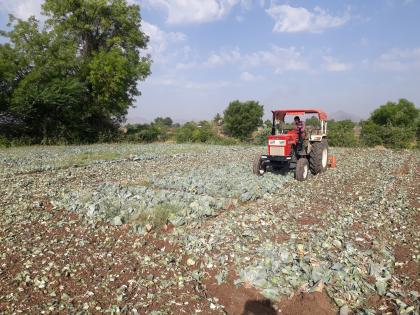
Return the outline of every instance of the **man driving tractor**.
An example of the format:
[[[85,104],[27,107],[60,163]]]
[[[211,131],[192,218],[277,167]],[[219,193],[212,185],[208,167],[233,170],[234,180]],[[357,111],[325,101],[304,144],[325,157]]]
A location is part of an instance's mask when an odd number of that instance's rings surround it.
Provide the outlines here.
[[[304,122],[301,121],[299,116],[296,116],[294,117],[295,129],[298,135],[298,139],[297,148],[299,152],[300,150],[301,152],[305,137],[305,126]]]
[[[268,149],[266,154],[259,154],[254,161],[253,170],[256,175],[261,176],[268,171],[277,171],[283,169],[294,169],[296,179],[302,181],[307,179],[310,172],[314,175],[325,172],[328,162],[327,116],[325,112],[317,109],[284,109],[280,110],[273,110],[272,131],[270,136],[268,136]],[[320,123],[313,128],[305,128],[305,124],[299,117],[306,115],[316,115]],[[294,117],[294,126],[290,130],[290,125],[285,122],[285,116],[290,116]]]
[[[300,127],[301,131],[304,131],[304,127],[305,127],[303,122],[301,121],[299,116],[295,116],[294,118],[295,128],[296,132],[297,130],[298,132]]]

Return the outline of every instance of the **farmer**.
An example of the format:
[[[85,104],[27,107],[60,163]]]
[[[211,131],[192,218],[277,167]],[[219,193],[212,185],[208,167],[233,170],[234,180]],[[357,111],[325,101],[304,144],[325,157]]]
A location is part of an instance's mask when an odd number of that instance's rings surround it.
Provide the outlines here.
[[[295,128],[296,131],[299,131],[299,128],[301,132],[303,132],[305,127],[303,122],[301,121],[299,116],[295,116],[294,118]]]
[[[296,116],[294,117],[295,129],[298,135],[298,142],[297,146],[298,150],[299,151],[303,150],[304,144],[305,132],[304,134],[305,127],[303,122],[301,121],[299,116]]]

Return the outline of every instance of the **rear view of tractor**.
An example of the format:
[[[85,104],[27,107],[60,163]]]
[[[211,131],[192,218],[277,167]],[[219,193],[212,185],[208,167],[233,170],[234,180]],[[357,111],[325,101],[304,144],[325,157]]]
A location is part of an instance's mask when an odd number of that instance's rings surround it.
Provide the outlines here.
[[[269,171],[275,171],[295,169],[295,176],[297,180],[302,181],[306,180],[310,172],[315,175],[323,172],[327,169],[328,163],[327,116],[324,112],[314,109],[295,109],[293,110],[279,110],[273,111],[273,118],[272,133],[268,138],[268,151],[266,155],[261,155],[257,156],[254,162],[253,169],[254,173],[260,176]],[[300,117],[307,114],[317,116],[319,121],[318,125],[312,127],[306,126],[300,121]],[[295,119],[292,125],[285,124],[285,116],[293,116]]]

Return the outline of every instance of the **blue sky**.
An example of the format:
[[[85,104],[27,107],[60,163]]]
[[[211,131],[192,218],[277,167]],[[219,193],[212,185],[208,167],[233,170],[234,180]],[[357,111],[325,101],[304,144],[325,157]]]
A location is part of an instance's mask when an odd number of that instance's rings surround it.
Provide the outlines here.
[[[136,108],[130,110],[128,117],[130,121],[152,120],[158,116],[169,116],[178,121],[210,119],[218,112],[222,113],[231,100],[258,100],[264,107],[267,113],[272,109],[288,107],[319,107],[330,113],[342,110],[365,118],[373,109],[386,102],[406,98],[420,105],[420,0],[303,1],[235,0],[132,0],[128,2],[140,4],[144,30],[150,37],[149,50],[153,60],[152,75],[144,82],[138,83],[143,95],[137,99]],[[0,25],[6,25],[7,12],[11,12],[24,19],[32,14],[39,15],[39,7],[42,0],[0,0]]]

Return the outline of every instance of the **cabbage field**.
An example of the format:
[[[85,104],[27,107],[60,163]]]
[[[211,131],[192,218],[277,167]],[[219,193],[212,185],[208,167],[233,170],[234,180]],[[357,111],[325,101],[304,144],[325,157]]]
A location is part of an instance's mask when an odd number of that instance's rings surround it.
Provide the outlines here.
[[[201,314],[419,314],[420,210],[420,151],[394,151],[381,148],[369,149],[330,148],[330,153],[337,157],[337,167],[303,182],[295,181],[293,173],[256,176],[252,173],[252,161],[266,148],[253,146],[223,146],[188,144],[104,144],[87,146],[41,146],[0,149],[0,313],[58,313]]]

